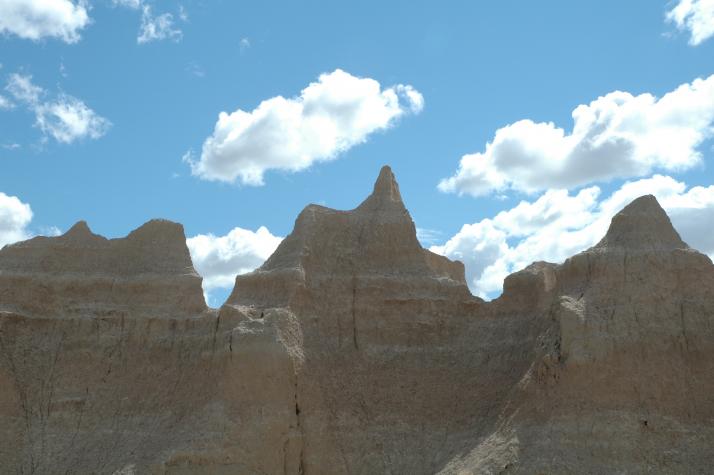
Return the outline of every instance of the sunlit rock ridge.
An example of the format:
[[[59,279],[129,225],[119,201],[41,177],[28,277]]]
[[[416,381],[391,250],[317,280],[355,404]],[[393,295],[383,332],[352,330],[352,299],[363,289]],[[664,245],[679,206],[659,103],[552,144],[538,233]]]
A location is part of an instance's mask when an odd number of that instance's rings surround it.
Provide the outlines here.
[[[597,245],[559,264],[537,262],[505,279],[503,296],[489,303],[472,296],[465,283],[463,265],[422,249],[392,171],[384,166],[369,197],[354,210],[340,211],[310,204],[298,215],[293,231],[258,270],[237,277],[234,290],[221,309],[207,307],[179,224],[154,219],[121,239],[104,239],[79,222],[63,236],[36,238],[0,249],[0,473],[69,474],[286,474],[707,473],[714,464],[714,268],[709,258],[685,244],[653,196],[639,197],[613,218],[609,231]]]

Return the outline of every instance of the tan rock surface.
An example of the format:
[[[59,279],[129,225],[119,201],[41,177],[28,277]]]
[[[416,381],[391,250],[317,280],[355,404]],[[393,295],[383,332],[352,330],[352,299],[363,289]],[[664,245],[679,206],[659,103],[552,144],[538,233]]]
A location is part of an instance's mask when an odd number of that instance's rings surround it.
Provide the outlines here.
[[[708,258],[685,245],[653,197],[641,197],[618,214],[600,244],[560,264],[536,263],[506,279],[503,296],[489,304],[471,296],[465,284],[463,266],[421,248],[391,169],[384,167],[370,196],[353,211],[338,211],[310,204],[298,217],[293,231],[259,270],[237,278],[233,294],[219,311],[205,306],[180,225],[153,220],[123,239],[107,240],[91,233],[83,222],[58,238],[38,238],[0,249],[0,473],[340,474],[523,473],[708,473],[714,461],[714,267]]]
[[[153,220],[138,228],[125,238],[109,240],[92,233],[85,222],[80,221],[63,235],[55,238],[40,237],[5,247],[2,251],[0,273],[0,310],[19,311],[27,315],[63,314],[68,315],[124,313],[128,314],[149,313],[154,316],[167,315],[176,316],[197,315],[206,309],[201,288],[201,280],[193,268],[181,225],[163,220]]]

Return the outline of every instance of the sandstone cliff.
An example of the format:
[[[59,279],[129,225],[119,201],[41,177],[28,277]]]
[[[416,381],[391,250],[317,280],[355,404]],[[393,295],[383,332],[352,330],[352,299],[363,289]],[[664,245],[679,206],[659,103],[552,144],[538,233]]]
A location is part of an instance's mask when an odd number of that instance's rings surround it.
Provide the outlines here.
[[[506,279],[503,297],[488,303],[472,296],[465,285],[463,265],[422,249],[390,168],[384,167],[370,196],[353,211],[339,211],[310,204],[298,217],[293,231],[259,270],[239,277],[228,301],[218,310],[206,308],[180,225],[153,220],[123,239],[107,240],[91,233],[84,222],[57,238],[39,238],[0,249],[0,473],[342,474],[525,473],[707,473],[714,461],[714,268],[710,260],[684,244],[653,196],[640,197],[618,214],[600,244],[560,264],[536,263]]]

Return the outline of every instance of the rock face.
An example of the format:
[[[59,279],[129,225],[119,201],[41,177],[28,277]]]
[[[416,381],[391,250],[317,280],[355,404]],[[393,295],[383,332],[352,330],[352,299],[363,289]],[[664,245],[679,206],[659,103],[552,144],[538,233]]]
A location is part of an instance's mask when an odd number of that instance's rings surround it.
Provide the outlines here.
[[[340,474],[598,473],[707,473],[714,462],[714,269],[710,259],[685,245],[653,196],[641,197],[619,212],[601,243],[559,265],[539,262],[505,279],[503,296],[489,304],[469,294],[462,265],[422,249],[390,168],[384,167],[370,196],[353,211],[338,211],[310,204],[298,217],[293,231],[259,270],[239,277],[228,301],[218,310],[206,308],[180,225],[153,220],[123,239],[107,240],[91,233],[83,222],[58,238],[39,238],[0,249],[0,473]]]
[[[0,310],[18,311],[30,315],[62,314],[66,315],[99,314],[142,314],[184,316],[199,314],[206,309],[201,288],[201,279],[194,270],[186,244],[182,226],[168,221],[153,220],[138,228],[125,238],[109,240],[92,233],[84,221],[77,222],[66,234],[55,238],[39,237],[3,248],[1,256],[0,279]]]

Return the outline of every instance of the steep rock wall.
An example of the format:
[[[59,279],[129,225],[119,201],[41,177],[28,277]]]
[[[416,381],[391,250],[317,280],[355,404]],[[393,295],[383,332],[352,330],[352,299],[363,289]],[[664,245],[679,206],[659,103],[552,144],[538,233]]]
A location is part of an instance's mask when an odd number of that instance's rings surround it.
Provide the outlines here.
[[[265,264],[252,273],[238,277],[230,299],[218,310],[206,308],[180,225],[154,220],[120,240],[107,240],[91,233],[83,222],[58,238],[38,238],[0,249],[0,473],[251,473],[340,474],[409,473],[706,473],[714,461],[714,272],[710,259],[685,245],[653,197],[641,197],[617,215],[601,243],[559,265],[539,262],[506,278],[503,297],[488,303],[472,296],[465,285],[463,265],[422,249],[390,168],[384,167],[370,196],[353,211],[338,211],[310,204],[297,218],[294,229]]]

